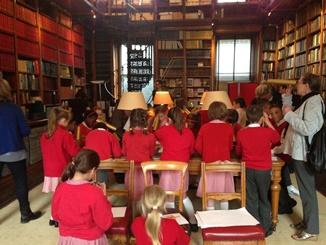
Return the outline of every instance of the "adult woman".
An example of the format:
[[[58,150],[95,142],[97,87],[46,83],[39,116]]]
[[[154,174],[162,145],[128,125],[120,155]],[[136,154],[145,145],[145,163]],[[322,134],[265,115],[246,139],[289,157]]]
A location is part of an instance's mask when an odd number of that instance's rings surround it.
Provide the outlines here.
[[[310,143],[314,134],[319,131],[323,123],[323,116],[322,111],[324,107],[323,101],[319,93],[320,89],[320,80],[319,76],[309,73],[305,73],[297,83],[297,92],[301,97],[301,104],[295,112],[292,112],[289,106],[284,106],[284,120],[288,122],[290,126],[288,134],[291,135],[289,144],[286,144],[285,153],[288,153],[292,156],[298,185],[303,208],[303,221],[293,226],[302,231],[292,235],[292,238],[296,240],[317,240],[319,232],[318,205],[315,184],[315,173],[308,168],[306,155],[307,153],[307,148],[305,140],[305,136],[308,136]]]
[[[0,78],[0,156],[0,177],[4,164],[6,164],[11,172],[15,181],[16,193],[19,203],[21,215],[21,223],[27,223],[31,220],[37,219],[41,216],[41,212],[37,212],[33,213],[30,208],[28,198],[27,176],[26,171],[26,153],[24,148],[23,137],[29,136],[30,130],[27,125],[22,112],[18,106],[10,102],[11,100],[11,90],[10,86],[6,80]]]

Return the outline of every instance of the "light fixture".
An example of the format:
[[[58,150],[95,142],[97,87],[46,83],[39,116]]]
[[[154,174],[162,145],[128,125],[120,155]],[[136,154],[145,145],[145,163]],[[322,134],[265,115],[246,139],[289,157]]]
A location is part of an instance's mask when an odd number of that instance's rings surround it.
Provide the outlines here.
[[[165,105],[163,104],[169,105],[173,105],[173,101],[172,100],[169,92],[167,91],[157,91],[155,94],[153,103],[156,105]]]
[[[116,109],[123,110],[131,110],[140,108],[146,110],[147,110],[147,105],[146,105],[144,96],[142,92],[127,92],[123,94],[118,105],[118,108]]]
[[[202,110],[208,110],[209,107],[212,102],[216,101],[223,102],[226,106],[229,109],[233,109],[231,101],[228,95],[225,91],[207,91],[203,100]]]
[[[268,12],[268,16],[271,16],[272,12],[270,12],[272,11]]]

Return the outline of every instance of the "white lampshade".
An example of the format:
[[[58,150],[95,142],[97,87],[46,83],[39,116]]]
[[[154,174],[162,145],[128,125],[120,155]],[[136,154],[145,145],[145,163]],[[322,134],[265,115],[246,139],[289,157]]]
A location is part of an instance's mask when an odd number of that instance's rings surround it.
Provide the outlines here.
[[[157,105],[159,104],[161,105],[165,104],[168,105],[172,105],[173,103],[172,99],[171,98],[170,93],[167,91],[157,91],[155,94],[154,98],[154,102],[153,103]]]
[[[228,95],[225,91],[207,91],[203,101],[202,110],[208,110],[209,107],[212,102],[216,101],[223,102],[229,110],[233,108],[232,105],[231,101]]]
[[[127,92],[123,94],[121,98],[117,109],[122,110],[131,110],[139,108],[147,110],[147,107],[144,96],[142,92]]]
[[[200,103],[198,104],[203,105],[204,101],[207,91],[205,91],[202,95],[201,100],[200,98]]]

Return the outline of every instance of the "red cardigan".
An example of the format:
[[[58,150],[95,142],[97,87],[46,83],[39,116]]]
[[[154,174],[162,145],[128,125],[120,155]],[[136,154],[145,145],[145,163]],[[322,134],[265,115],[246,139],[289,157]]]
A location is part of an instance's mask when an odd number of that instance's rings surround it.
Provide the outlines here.
[[[62,175],[63,171],[66,166],[78,152],[79,151],[79,147],[72,134],[62,127],[60,125],[49,139],[47,133],[43,133],[41,137],[40,142],[43,160],[43,164],[44,176],[51,177],[59,177]]]
[[[163,219],[165,218],[161,219],[161,230],[162,238],[161,245],[186,245],[190,243],[190,241],[189,236],[185,233],[184,229],[180,227],[174,219]],[[133,221],[131,229],[136,239],[136,245],[152,245],[152,242],[146,233],[145,222],[146,221],[144,217],[140,216],[140,217],[135,218],[135,220]]]
[[[195,141],[194,136],[192,132],[189,128],[184,128],[181,133],[176,129],[174,125],[167,126],[163,126],[158,129],[155,133],[155,135],[163,147],[163,151],[160,160],[166,160],[177,161],[188,162],[192,153],[194,149],[194,145]]]
[[[272,145],[277,143],[281,139],[277,131],[270,128],[260,127],[247,127],[242,129],[238,132],[237,141],[236,151],[238,155],[242,155],[242,160],[246,162],[246,167],[248,168],[260,170],[268,170],[272,168],[272,164],[271,151]]]
[[[85,142],[85,148],[93,150],[97,152],[100,158],[100,160],[104,160],[108,159],[112,157],[120,157],[121,155],[121,148],[119,143],[116,137],[111,133],[104,129],[95,129],[88,133],[86,137]]]
[[[201,127],[197,137],[196,142],[195,148],[197,152],[201,154],[204,162],[213,162],[219,160],[230,160],[230,152],[232,148],[233,142],[233,129],[230,124],[219,121],[212,121],[209,123],[205,124]]]
[[[58,185],[52,200],[52,215],[55,220],[59,222],[59,232],[61,236],[69,236],[89,240],[94,240],[99,238],[112,226],[113,217],[110,203],[108,202],[101,189],[85,181],[80,181],[79,183],[74,181],[68,181]],[[75,182],[75,184],[71,183]]]
[[[155,136],[151,133],[145,134],[140,130],[133,130],[133,133],[129,132],[128,131],[124,133],[122,143],[122,149],[123,155],[125,155],[126,156],[128,160],[134,160],[136,164],[139,164],[144,161],[148,161],[152,159],[152,158],[155,153],[155,145],[156,141]]]

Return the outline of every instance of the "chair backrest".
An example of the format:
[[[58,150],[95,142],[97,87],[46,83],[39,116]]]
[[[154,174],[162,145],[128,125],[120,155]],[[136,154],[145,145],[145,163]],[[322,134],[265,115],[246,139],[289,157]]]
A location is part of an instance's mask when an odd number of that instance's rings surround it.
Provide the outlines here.
[[[128,171],[129,177],[129,185],[128,187],[127,185],[125,189],[111,189],[107,187],[105,192],[107,196],[113,196],[111,195],[122,196],[127,196],[128,198],[128,204],[131,204],[133,199],[134,181],[134,161],[129,161],[125,159],[109,159],[107,160],[101,161],[99,166],[97,170],[104,170],[111,171],[117,173],[125,173],[125,175]]]
[[[243,162],[218,161],[209,163],[202,162],[201,169],[202,167],[202,206],[203,210],[207,210],[207,203],[208,199],[219,200],[217,201],[226,200],[231,200],[238,199],[241,203],[241,207],[245,207],[246,199],[246,180],[245,163]],[[206,174],[213,172],[228,173],[232,173],[235,175],[240,175],[241,185],[240,192],[224,193],[218,193],[214,192],[210,193],[207,193],[206,188]]]
[[[158,160],[154,161],[150,161],[142,162],[141,165],[143,171],[145,183],[145,187],[149,185],[147,176],[147,172],[150,171],[179,171],[180,173],[180,182],[179,186],[177,190],[165,190],[166,194],[171,196],[175,196],[179,198],[179,205],[178,207],[180,212],[184,211],[183,210],[183,206],[184,186],[184,182],[185,174],[187,170],[188,166],[188,163],[184,162],[176,161],[165,161]]]

